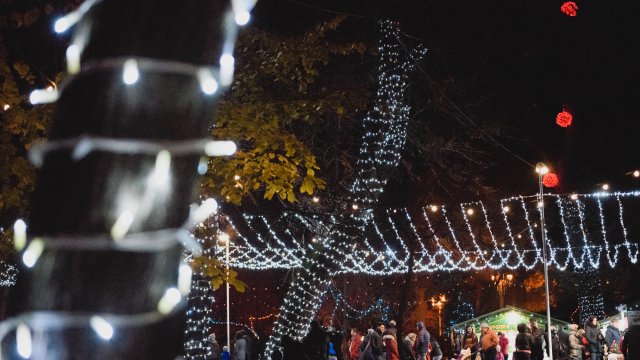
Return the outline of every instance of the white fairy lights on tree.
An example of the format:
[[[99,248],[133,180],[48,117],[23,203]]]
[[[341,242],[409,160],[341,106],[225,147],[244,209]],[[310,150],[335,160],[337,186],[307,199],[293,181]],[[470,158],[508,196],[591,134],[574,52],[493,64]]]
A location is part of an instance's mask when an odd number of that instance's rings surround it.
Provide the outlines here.
[[[406,139],[406,129],[409,118],[410,108],[406,99],[406,90],[408,86],[408,79],[416,61],[421,60],[427,50],[419,45],[408,57],[404,55],[399,42],[400,31],[398,23],[387,20],[381,22],[380,31],[381,36],[378,49],[379,63],[377,81],[378,87],[373,108],[363,120],[364,132],[357,162],[357,174],[351,188],[352,206],[358,218],[365,219],[370,218],[371,212],[371,207],[382,193],[389,175],[389,171],[398,166]]]

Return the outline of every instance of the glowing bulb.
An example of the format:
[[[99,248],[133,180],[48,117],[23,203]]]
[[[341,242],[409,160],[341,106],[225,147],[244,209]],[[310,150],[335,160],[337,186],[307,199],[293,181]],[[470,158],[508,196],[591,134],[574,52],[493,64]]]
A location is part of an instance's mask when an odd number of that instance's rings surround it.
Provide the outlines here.
[[[235,13],[235,21],[237,25],[241,26],[245,25],[249,22],[250,18],[250,14],[248,11],[244,10],[245,11],[240,11]]]
[[[234,180],[237,180],[235,181],[240,180],[240,176],[239,175],[235,175],[234,178]]]
[[[313,243],[316,243],[317,242],[317,238],[313,237],[312,240]]]
[[[34,238],[24,252],[22,258],[23,262],[27,267],[32,268],[36,263],[38,259],[42,253],[44,249],[44,242],[40,239]]]
[[[318,203],[320,200],[319,198],[314,196],[312,199],[312,200],[314,203]]]
[[[577,200],[578,199],[578,195],[577,194],[573,194],[569,197],[573,200]]]
[[[432,205],[431,207],[431,211],[433,212],[437,212],[438,211],[438,207],[436,205]]]
[[[90,325],[95,332],[102,338],[106,340],[110,340],[113,336],[114,330],[112,326],[103,318],[99,316],[92,316],[90,319]]]
[[[198,76],[200,83],[201,89],[205,94],[210,95],[214,94],[218,88],[218,84],[210,71],[206,69],[202,69],[198,72]]]
[[[50,92],[55,90],[54,86],[50,85],[46,88],[46,91]]]
[[[180,291],[175,288],[168,288],[158,304],[158,311],[162,314],[168,314],[179,304],[182,297]]]
[[[57,33],[62,33],[69,29],[73,24],[68,17],[65,16],[55,21],[54,26],[54,31]]]
[[[517,238],[521,239],[523,237],[521,236],[523,235],[519,234],[518,233]]]
[[[30,358],[32,353],[32,339],[31,332],[29,328],[26,324],[19,324],[16,330],[16,334],[17,350],[19,355],[26,359]]]
[[[137,63],[135,59],[130,59],[125,62],[123,68],[123,82],[127,85],[133,85],[138,81],[140,76],[138,67]]]
[[[24,221],[19,218],[14,224],[14,246],[17,251],[21,251],[26,244],[27,237],[26,232],[26,225]]]
[[[31,104],[35,105],[40,104],[53,103],[58,99],[58,95],[57,91],[35,90],[30,93],[29,99]]]
[[[472,208],[468,208],[470,209],[467,209],[467,213],[468,215],[472,215],[474,214],[474,210]]]
[[[209,156],[229,156],[234,154],[237,149],[236,144],[232,141],[209,141],[205,146],[205,154]]]
[[[5,111],[9,110],[11,106],[9,104],[5,104],[3,107],[4,111]]]
[[[510,207],[508,206],[504,206],[503,208],[503,212],[507,213],[508,212],[510,211]]]
[[[165,150],[161,150],[156,157],[155,167],[152,175],[153,183],[157,185],[163,185],[168,181],[170,173],[171,158],[171,154]]]
[[[538,163],[535,170],[538,174],[543,175],[547,174],[549,172],[549,168],[543,163]]]
[[[112,227],[110,234],[114,240],[121,240],[126,234],[129,230],[134,220],[134,216],[132,212],[128,210],[126,210],[121,213]]]
[[[633,172],[633,176],[637,178],[640,177],[640,170],[636,170]],[[5,110],[7,109],[6,106],[8,106],[9,105],[5,105]]]
[[[229,234],[225,232],[221,232],[218,236],[218,238],[221,242],[225,243],[229,241],[230,239],[230,238]]]
[[[220,81],[224,87],[231,84],[233,78],[235,59],[231,54],[226,53],[221,56],[220,61]]]
[[[192,276],[192,271],[191,267],[187,264],[184,263],[179,266],[178,288],[182,294],[186,295],[190,292]]]
[[[605,191],[609,190],[609,185],[607,184],[603,184],[602,187],[603,190]]]
[[[538,201],[537,203],[537,207],[540,208],[542,208],[544,205],[543,201]]]
[[[217,212],[218,204],[216,200],[212,198],[209,198],[203,202],[193,213],[191,217],[192,217],[193,222],[198,223],[205,221],[208,217]]]
[[[79,46],[74,44],[68,47],[66,51],[67,67],[69,74],[77,74],[80,70],[80,50]]]
[[[352,204],[352,209],[354,210],[358,210],[359,208],[360,207],[356,204]]]

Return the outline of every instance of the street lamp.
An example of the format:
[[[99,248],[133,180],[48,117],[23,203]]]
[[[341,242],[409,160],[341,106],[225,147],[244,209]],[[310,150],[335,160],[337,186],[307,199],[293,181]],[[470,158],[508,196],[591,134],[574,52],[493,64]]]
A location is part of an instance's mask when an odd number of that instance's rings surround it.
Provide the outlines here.
[[[440,295],[439,299],[436,300],[433,296],[429,301],[431,302],[433,308],[437,309],[438,311],[438,330],[439,336],[442,336],[442,318],[441,313],[447,300],[446,299],[445,295]]]
[[[549,172],[549,168],[544,163],[540,162],[536,165],[536,172],[538,173],[539,191],[538,200],[540,215],[540,221],[542,242],[543,264],[545,287],[546,306],[547,324],[547,339],[552,339],[551,332],[551,319],[550,310],[548,270],[547,251],[547,240],[545,234],[544,207],[543,176]],[[549,341],[548,348],[549,354],[553,354],[552,345],[552,341]]]
[[[218,235],[218,239],[225,244],[226,259],[225,263],[226,267],[226,302],[227,334],[227,347],[231,350],[230,341],[231,337],[230,336],[230,296],[229,273],[229,266],[230,262],[229,257],[229,248],[230,236],[226,232],[222,232]]]

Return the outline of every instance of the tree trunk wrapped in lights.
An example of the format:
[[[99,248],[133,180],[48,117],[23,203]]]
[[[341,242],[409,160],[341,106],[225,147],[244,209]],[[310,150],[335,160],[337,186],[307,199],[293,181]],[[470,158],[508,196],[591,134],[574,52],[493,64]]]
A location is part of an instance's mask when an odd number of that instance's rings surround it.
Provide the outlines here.
[[[353,203],[345,206],[355,211],[356,224],[347,216],[336,220],[345,225],[348,233],[358,232],[357,228],[363,228],[365,223],[373,218],[373,210],[391,172],[398,164],[406,136],[406,128],[409,117],[410,106],[406,104],[406,94],[408,76],[415,63],[425,55],[426,49],[420,47],[405,56],[400,37],[399,25],[392,21],[384,21],[380,23],[381,37],[379,45],[378,91],[373,109],[363,121],[364,131],[357,168],[357,174],[350,189]],[[349,237],[334,229],[327,230],[322,228],[322,222],[309,221],[307,228],[318,237],[317,244],[305,248],[301,259],[303,263],[285,298],[266,349],[266,355],[270,357],[284,335],[299,341],[308,333],[310,321],[314,319],[331,279],[340,268],[340,264],[344,259],[344,252],[338,249],[359,236]],[[340,214],[345,209],[339,209]]]
[[[12,297],[9,312],[12,317],[0,326],[0,358],[66,359],[172,359],[182,353],[186,303],[185,296],[190,284],[190,270],[182,261],[184,244],[192,242],[188,231],[195,212],[190,210],[198,182],[198,164],[203,154],[217,155],[230,153],[206,138],[219,89],[230,84],[233,73],[233,46],[237,30],[233,19],[247,14],[254,3],[250,1],[216,2],[202,0],[164,1],[89,0],[74,12],[55,22],[55,31],[62,32],[75,25],[72,43],[67,52],[68,80],[61,86],[55,119],[48,142],[32,149],[31,158],[40,167],[37,185],[31,203],[28,238],[17,234],[16,243],[22,260],[17,285]],[[51,95],[34,92],[31,99],[35,103],[52,99]]]

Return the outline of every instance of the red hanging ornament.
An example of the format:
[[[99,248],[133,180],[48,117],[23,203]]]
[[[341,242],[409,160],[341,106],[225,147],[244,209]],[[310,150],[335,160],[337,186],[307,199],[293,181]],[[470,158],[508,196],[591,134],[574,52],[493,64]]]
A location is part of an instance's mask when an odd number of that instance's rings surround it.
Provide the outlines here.
[[[567,1],[562,4],[561,8],[560,8],[562,12],[568,16],[573,17],[577,15],[577,13],[578,7],[576,3],[572,1]]]
[[[556,123],[560,126],[565,128],[571,125],[573,117],[572,114],[565,110],[561,111],[556,117]]]
[[[553,173],[548,173],[543,176],[543,177],[542,181],[544,186],[549,188],[553,188],[558,186],[559,182],[559,179],[557,175]]]

